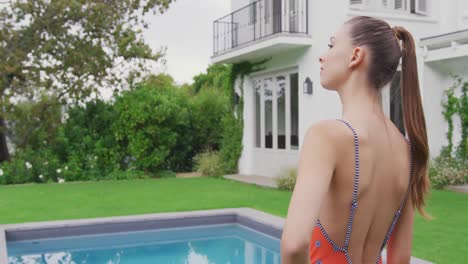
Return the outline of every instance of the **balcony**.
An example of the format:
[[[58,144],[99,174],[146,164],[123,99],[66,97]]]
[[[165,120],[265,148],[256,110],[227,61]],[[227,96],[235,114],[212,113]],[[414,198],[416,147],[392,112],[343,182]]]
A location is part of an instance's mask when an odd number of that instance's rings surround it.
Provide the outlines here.
[[[245,60],[253,60],[257,58],[270,56],[276,53],[299,48],[307,47],[311,45],[311,40],[308,27],[309,22],[308,11],[309,7],[308,0],[258,0],[213,22],[213,49],[212,63],[233,63]]]
[[[422,38],[419,43],[419,44],[423,49],[424,62],[428,62],[441,61],[451,59],[462,58],[468,56],[468,29],[463,30]]]

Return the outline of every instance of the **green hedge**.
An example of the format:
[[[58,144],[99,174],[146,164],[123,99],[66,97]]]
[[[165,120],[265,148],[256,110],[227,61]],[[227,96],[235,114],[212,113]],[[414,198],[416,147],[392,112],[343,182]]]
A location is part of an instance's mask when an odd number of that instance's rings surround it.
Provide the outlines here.
[[[173,89],[170,89],[147,86],[142,86],[134,91],[125,93],[115,101],[115,110],[118,117],[113,126],[113,129],[117,140],[126,150],[127,154],[133,158],[132,165],[141,170],[152,172],[156,172],[162,169],[168,169],[174,159],[179,160],[185,158],[190,152],[193,139],[193,134],[189,133],[190,124],[188,103],[188,99]]]
[[[242,149],[242,123],[232,115],[230,94],[226,89],[230,68],[216,66],[189,88],[186,84],[181,88],[176,87],[169,75],[160,75],[147,78],[144,82],[116,97],[114,102],[106,102],[96,99],[80,105],[69,105],[66,114],[62,116],[62,107],[54,97],[44,97],[38,102],[30,102],[17,105],[14,115],[18,117],[14,122],[10,122],[11,134],[17,148],[10,162],[0,163],[0,183],[6,184],[55,181],[53,182],[162,177],[174,177],[176,172],[186,172],[195,170],[194,156],[209,151],[219,152],[219,158],[216,162],[217,174],[231,173],[237,171],[237,162]],[[209,81],[211,77],[216,81]]]
[[[76,168],[73,172],[75,175],[69,175],[68,180],[79,180],[98,179],[102,178],[107,174],[117,169],[127,169],[120,164],[124,157],[121,147],[116,140],[112,126],[116,121],[118,117],[112,105],[100,100],[94,100],[87,103],[83,106],[76,106],[69,109],[68,114],[69,117],[59,130],[58,146],[55,151],[59,154],[61,163],[71,168]]]

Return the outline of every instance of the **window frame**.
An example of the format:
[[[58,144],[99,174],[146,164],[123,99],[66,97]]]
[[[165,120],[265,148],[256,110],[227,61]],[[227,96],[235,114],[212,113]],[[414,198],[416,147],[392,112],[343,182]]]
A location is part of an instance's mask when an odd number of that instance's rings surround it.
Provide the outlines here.
[[[364,11],[370,11],[385,12],[399,14],[415,15],[430,16],[430,1],[426,0],[421,0],[426,2],[426,11],[419,10],[419,0],[400,0],[404,2],[401,8],[395,8],[396,0],[385,0],[387,2],[387,6],[384,5],[384,0],[350,0],[349,3],[349,9],[353,10]]]
[[[259,75],[252,76],[251,80],[253,99],[252,97],[253,107],[253,119],[252,123],[253,141],[252,147],[257,150],[278,151],[298,151],[300,148],[300,142],[298,142],[298,146],[293,148],[291,146],[291,134],[292,130],[291,113],[291,87],[290,83],[292,74],[297,74],[299,78],[299,70],[293,68],[292,69],[272,72]],[[286,84],[285,95],[285,127],[286,131],[285,136],[285,148],[278,148],[278,108],[277,101],[278,103],[277,90],[277,77],[284,76]],[[273,136],[272,148],[266,148],[265,132],[265,113],[264,82],[267,78],[272,80],[273,97],[272,102],[273,102],[272,109],[272,138]],[[256,102],[257,90],[257,83],[260,79],[260,89],[259,93],[260,97],[260,120],[257,120],[257,107]],[[260,122],[260,147],[257,146],[257,121]],[[298,123],[299,121],[300,86],[298,77],[298,90],[297,88],[298,96]],[[297,131],[298,135],[299,138],[299,131]]]
[[[422,1],[420,0],[409,0],[411,1],[414,1],[414,9],[412,8],[411,9],[411,13],[427,16],[428,16],[429,12],[429,1],[427,0],[422,0],[425,1],[426,9],[428,10],[420,10],[419,5],[419,1]],[[412,7],[413,3],[413,2],[411,3],[411,7]]]

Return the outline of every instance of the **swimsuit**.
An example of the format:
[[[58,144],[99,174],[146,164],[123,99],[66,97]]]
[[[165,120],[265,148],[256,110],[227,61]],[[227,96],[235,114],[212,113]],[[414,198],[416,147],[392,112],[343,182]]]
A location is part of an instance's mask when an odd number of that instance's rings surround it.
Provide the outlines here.
[[[347,122],[343,120],[337,119],[347,125],[351,130],[354,136],[355,156],[355,169],[354,186],[352,200],[350,207],[350,212],[345,239],[343,247],[337,245],[329,236],[318,219],[312,234],[311,241],[309,247],[309,255],[311,264],[351,264],[352,262],[348,251],[354,215],[358,205],[357,200],[359,177],[359,158],[358,137],[353,127]],[[382,264],[381,253],[393,231],[400,215],[411,185],[412,163],[412,158],[411,145],[408,139],[405,138],[408,142],[410,149],[410,173],[408,189],[404,198],[394,216],[381,247],[380,252],[375,263]]]

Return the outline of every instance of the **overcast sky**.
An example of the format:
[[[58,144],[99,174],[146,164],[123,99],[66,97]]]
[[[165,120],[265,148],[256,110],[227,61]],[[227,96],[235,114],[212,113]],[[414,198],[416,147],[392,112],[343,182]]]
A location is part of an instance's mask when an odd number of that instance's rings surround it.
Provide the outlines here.
[[[178,84],[193,82],[192,78],[196,75],[205,71],[210,62],[210,58],[213,51],[213,38],[212,34],[213,25],[213,21],[230,13],[230,0],[176,0],[164,14],[159,14],[152,16],[147,20],[150,24],[148,29],[144,33],[145,40],[155,51],[167,45],[165,72],[171,75]]]

